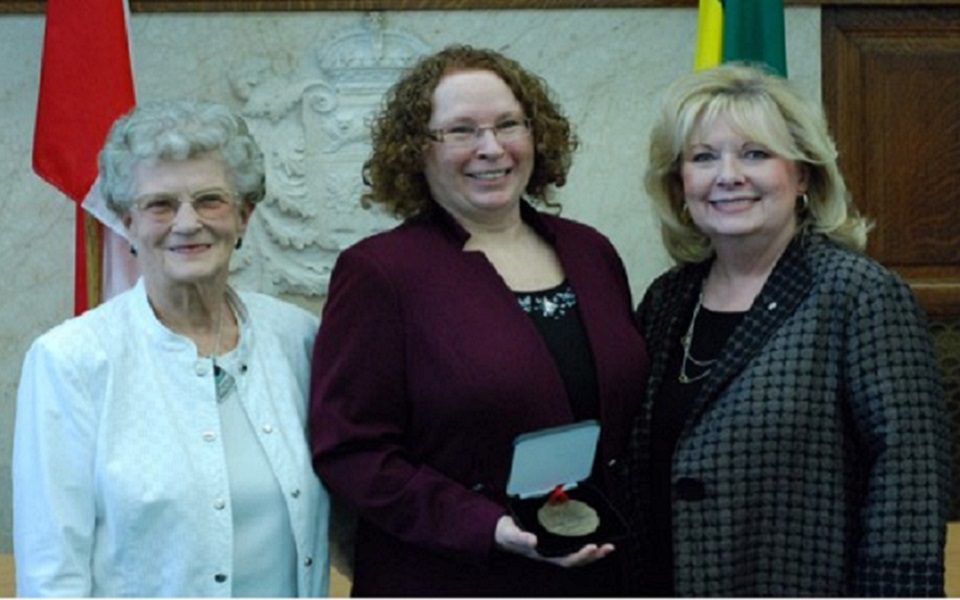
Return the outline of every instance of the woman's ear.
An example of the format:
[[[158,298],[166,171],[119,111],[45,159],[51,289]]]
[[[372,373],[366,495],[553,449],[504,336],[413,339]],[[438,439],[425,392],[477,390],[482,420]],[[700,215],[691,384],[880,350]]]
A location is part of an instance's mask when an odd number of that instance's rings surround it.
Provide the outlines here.
[[[240,222],[239,235],[241,236],[245,235],[245,231],[256,206],[255,204],[246,200],[242,200],[239,209]]]
[[[797,162],[798,176],[798,196],[808,192],[810,176],[810,168],[807,164]]]
[[[256,205],[252,202],[244,201],[241,206],[241,218],[244,225],[246,226],[255,209]]]

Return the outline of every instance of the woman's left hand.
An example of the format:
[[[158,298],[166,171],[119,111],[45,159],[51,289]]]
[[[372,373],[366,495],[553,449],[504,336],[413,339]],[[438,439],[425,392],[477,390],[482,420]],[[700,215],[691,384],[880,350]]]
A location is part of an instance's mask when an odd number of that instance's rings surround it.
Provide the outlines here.
[[[497,522],[495,533],[495,541],[498,547],[506,551],[521,555],[531,559],[547,562],[563,567],[574,567],[583,566],[604,558],[616,549],[612,544],[604,544],[600,546],[593,544],[587,544],[574,553],[558,557],[545,557],[536,552],[537,537],[532,533],[520,529],[510,516],[504,515]]]

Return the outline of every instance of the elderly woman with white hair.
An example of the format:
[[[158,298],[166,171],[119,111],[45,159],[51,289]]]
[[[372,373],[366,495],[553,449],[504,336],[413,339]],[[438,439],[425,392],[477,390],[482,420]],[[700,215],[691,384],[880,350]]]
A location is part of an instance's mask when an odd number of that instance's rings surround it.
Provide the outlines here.
[[[190,101],[166,101],[141,105],[114,125],[100,155],[101,188],[108,206],[122,220],[142,274],[134,288],[38,337],[26,355],[18,395],[13,465],[15,550],[18,594],[34,596],[325,596],[328,588],[328,496],[313,472],[304,434],[310,354],[319,321],[313,314],[265,295],[235,292],[228,284],[229,260],[241,241],[256,203],[264,197],[264,158],[242,119],[222,105]]]

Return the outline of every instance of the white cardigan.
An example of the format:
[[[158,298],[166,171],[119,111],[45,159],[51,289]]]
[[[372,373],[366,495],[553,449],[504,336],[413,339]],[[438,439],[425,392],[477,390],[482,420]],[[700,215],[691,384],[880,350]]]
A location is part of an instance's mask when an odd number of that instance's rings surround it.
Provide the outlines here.
[[[150,308],[142,279],[132,290],[47,332],[34,342],[25,359],[18,393],[13,462],[14,502],[14,538],[18,594],[29,596],[231,596],[232,586],[233,528],[228,482],[211,360],[198,357],[194,343],[162,326]],[[319,321],[306,311],[263,294],[229,292],[240,317],[241,335],[235,356],[247,367],[236,381],[240,401],[256,432],[285,499],[298,554],[298,594],[304,597],[328,594],[328,495],[313,472],[305,432],[311,351]]]

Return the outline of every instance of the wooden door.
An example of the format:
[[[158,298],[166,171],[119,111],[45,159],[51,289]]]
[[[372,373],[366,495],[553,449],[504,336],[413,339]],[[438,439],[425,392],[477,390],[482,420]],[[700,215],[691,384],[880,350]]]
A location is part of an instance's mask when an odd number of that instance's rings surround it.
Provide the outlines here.
[[[947,390],[947,398],[954,428],[954,473],[960,473],[960,319],[960,7],[862,6],[823,6],[822,11],[822,91],[827,114],[841,154],[841,164],[857,206],[877,222],[868,246],[868,253],[906,278],[929,314]],[[952,519],[960,519],[960,477],[954,477]]]

